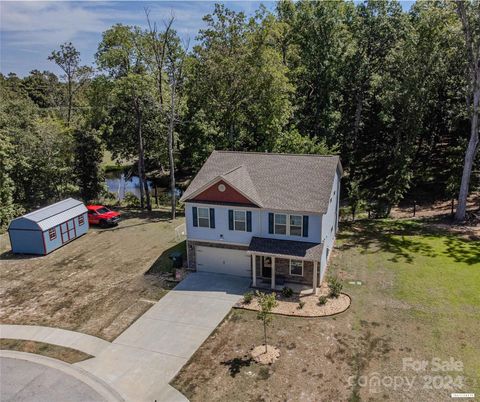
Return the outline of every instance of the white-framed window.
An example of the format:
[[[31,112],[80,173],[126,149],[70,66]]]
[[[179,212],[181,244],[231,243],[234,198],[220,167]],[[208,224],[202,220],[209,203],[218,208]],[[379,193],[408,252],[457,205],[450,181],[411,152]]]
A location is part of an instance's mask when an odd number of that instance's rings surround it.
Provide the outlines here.
[[[290,275],[295,276],[303,276],[303,261],[301,260],[290,260]]]
[[[233,210],[233,218],[234,230],[237,231],[246,231],[246,211],[237,210]]]
[[[287,215],[283,214],[274,214],[274,232],[275,234],[279,234],[286,235],[287,233]]]
[[[274,234],[297,236],[303,236],[303,216],[298,215],[274,214]]]
[[[84,217],[83,215],[79,215],[78,218],[79,226],[83,225],[84,223]]]
[[[57,238],[56,228],[51,228],[53,229],[49,229],[48,234],[49,232],[49,237],[50,241],[51,241]]]
[[[199,227],[210,228],[210,215],[209,208],[206,208],[198,207],[197,211],[198,215],[197,218]]]
[[[289,220],[290,225],[289,226],[289,234],[293,236],[302,236],[303,230],[303,216],[299,215],[290,215]]]

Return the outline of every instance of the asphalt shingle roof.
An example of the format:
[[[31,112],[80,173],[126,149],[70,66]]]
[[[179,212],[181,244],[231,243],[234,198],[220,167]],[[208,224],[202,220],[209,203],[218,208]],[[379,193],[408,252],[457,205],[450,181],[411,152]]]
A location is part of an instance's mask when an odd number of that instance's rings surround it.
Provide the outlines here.
[[[321,213],[325,213],[328,208],[330,196],[336,169],[341,168],[339,156],[302,155],[286,154],[244,152],[222,151],[214,151],[207,160],[182,196],[181,201],[186,201],[200,191],[207,188],[209,184],[223,178],[239,190],[257,205],[267,209]]]
[[[252,237],[248,251],[249,254],[255,253],[282,256],[290,258],[294,257],[299,258],[317,261],[320,261],[322,253],[323,245],[320,243],[305,242],[299,241],[284,240],[256,237]]]

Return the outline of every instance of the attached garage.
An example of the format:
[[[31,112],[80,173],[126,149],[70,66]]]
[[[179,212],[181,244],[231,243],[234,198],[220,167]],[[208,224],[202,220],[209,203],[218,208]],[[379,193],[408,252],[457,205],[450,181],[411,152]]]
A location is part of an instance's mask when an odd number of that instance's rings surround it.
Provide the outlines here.
[[[196,264],[197,271],[215,273],[226,274],[245,277],[251,277],[251,261],[250,257],[245,250],[238,250],[223,248],[200,246],[195,246]]]

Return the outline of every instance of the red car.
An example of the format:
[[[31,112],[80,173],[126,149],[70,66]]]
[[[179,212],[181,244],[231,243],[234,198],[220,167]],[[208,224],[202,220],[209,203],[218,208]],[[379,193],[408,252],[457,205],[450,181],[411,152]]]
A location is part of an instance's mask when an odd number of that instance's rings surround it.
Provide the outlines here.
[[[120,214],[116,212],[110,210],[104,206],[100,205],[87,205],[88,213],[88,219],[89,225],[94,225],[98,224],[100,227],[104,227],[113,226],[117,225],[120,218]]]

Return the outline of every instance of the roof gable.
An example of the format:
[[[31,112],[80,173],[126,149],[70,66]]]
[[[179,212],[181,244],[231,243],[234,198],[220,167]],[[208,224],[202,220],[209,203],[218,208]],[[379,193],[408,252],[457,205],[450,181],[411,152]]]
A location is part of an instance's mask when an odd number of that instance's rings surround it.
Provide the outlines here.
[[[323,213],[327,211],[334,180],[337,169],[341,175],[342,170],[338,156],[301,155],[245,152],[213,151],[183,195],[181,201],[190,200],[217,181],[224,180],[256,204],[266,209],[318,213]]]
[[[200,201],[213,202],[224,203],[237,204],[254,205],[251,200],[246,197],[229,184],[223,180],[219,180],[214,183],[208,186],[208,187],[190,200],[195,201]]]

